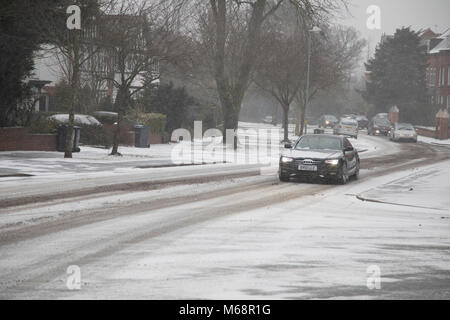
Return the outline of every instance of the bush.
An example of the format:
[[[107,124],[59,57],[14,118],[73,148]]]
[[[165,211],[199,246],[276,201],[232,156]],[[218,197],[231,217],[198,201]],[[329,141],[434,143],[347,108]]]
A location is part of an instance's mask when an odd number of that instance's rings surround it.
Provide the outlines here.
[[[165,131],[166,124],[167,120],[167,116],[162,114],[154,113],[141,113],[137,115],[136,123],[144,125],[148,125],[149,126],[152,133],[157,134],[163,134]]]
[[[33,121],[29,129],[30,133],[39,134],[48,134],[55,133],[57,128],[58,124],[54,119],[42,118],[40,118],[34,121]]]
[[[103,126],[99,125],[78,125],[81,129],[80,139],[80,143],[85,145],[100,146],[107,148],[111,147],[112,143],[112,138],[107,130]]]

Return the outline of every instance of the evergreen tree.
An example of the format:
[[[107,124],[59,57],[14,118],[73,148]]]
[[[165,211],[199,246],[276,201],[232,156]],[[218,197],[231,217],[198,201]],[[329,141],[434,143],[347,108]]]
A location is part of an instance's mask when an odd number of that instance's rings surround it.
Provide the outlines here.
[[[366,62],[366,68],[370,73],[370,81],[367,82],[367,89],[364,96],[367,101],[375,106],[377,112],[387,112],[391,106],[395,105],[399,108],[402,121],[415,123],[419,121],[427,111],[425,107],[426,95],[426,90],[425,75],[427,64],[426,48],[420,46],[420,42],[418,33],[413,31],[408,28],[397,29],[393,38],[389,38],[378,46],[374,58]]]
[[[168,84],[162,84],[155,92],[151,89],[147,89],[144,94],[146,112],[164,114],[167,116],[166,131],[172,133],[174,129],[189,127],[188,118],[188,114],[189,108],[195,104],[194,98],[190,96],[184,88],[175,88],[172,82]]]

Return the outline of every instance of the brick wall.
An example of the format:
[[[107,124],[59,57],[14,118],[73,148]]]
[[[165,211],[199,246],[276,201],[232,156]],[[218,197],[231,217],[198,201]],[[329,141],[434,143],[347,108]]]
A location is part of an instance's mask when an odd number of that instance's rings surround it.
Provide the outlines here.
[[[432,138],[436,138],[436,132],[435,130],[419,127],[415,127],[416,131],[418,135]]]
[[[135,144],[135,135],[133,127],[127,125],[123,125],[121,128],[120,141],[121,144],[129,146],[134,146]],[[165,141],[163,141],[163,136],[159,134],[156,134],[150,133],[149,138],[149,144],[161,144]],[[113,137],[115,129],[115,125],[109,124],[103,124],[106,130],[110,133],[111,137]]]
[[[28,133],[27,129],[22,127],[7,127],[5,128],[0,128],[0,151],[56,151],[57,141],[57,134],[32,134]]]
[[[125,126],[121,126],[120,140],[120,144],[128,146],[134,146],[135,142],[135,135],[133,130],[131,127],[124,125]],[[112,124],[103,124],[104,128],[108,131],[112,139],[113,136],[116,129],[116,126]]]
[[[149,142],[150,146],[152,144],[162,144],[163,142],[163,137],[161,135],[157,134],[150,133],[149,138]]]

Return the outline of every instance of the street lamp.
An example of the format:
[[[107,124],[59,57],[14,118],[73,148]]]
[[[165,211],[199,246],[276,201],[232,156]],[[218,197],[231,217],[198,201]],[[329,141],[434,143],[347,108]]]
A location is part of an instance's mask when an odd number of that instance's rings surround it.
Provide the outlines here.
[[[305,102],[305,106],[304,112],[305,114],[309,107],[309,99],[310,79],[310,74],[311,56],[312,36],[312,34],[317,34],[322,32],[322,31],[319,27],[315,26],[312,29],[308,30],[308,46],[307,67],[307,78],[306,89]]]

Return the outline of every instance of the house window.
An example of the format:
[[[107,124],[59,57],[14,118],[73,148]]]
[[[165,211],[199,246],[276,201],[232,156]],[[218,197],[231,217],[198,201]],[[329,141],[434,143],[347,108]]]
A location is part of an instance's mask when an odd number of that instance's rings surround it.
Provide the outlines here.
[[[440,79],[441,77],[440,83],[441,81],[440,85],[441,87],[445,86],[445,69],[443,66],[441,69]]]
[[[435,97],[433,96],[429,97],[431,98],[431,105],[434,105]]]
[[[450,108],[450,95],[448,95],[447,98],[447,108]]]
[[[449,65],[448,70],[447,85],[450,86],[450,67]]]
[[[436,82],[436,68],[430,68],[430,76],[429,81],[430,79],[429,85],[430,87],[434,87]]]

